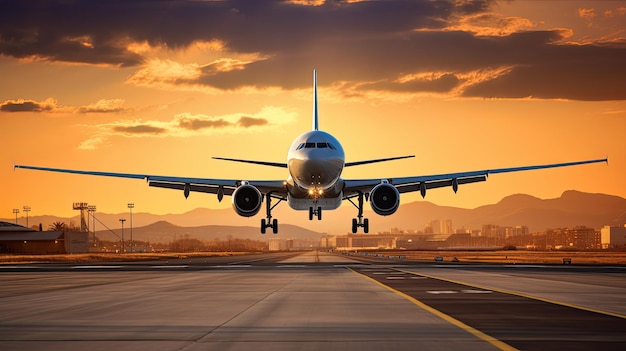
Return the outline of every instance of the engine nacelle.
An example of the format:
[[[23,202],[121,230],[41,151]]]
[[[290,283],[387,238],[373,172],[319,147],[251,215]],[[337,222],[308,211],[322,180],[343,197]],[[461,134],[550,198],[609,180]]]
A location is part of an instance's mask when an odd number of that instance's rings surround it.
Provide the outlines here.
[[[251,185],[245,184],[235,189],[232,195],[232,204],[234,209],[238,215],[246,217],[250,217],[256,215],[260,210],[263,197],[259,190],[255,187]]]
[[[390,215],[396,212],[399,206],[400,202],[400,194],[398,190],[392,185],[388,183],[384,182],[377,185],[371,190],[370,195],[370,200],[371,206],[374,212],[379,215],[386,216]]]

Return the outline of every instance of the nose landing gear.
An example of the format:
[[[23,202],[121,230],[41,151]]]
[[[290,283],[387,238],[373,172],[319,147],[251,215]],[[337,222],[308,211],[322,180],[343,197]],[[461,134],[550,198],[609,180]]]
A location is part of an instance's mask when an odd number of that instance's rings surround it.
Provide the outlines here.
[[[321,207],[317,207],[315,210],[314,207],[309,207],[309,220],[313,220],[314,216],[317,216],[317,219],[320,220],[322,219],[322,209]]]

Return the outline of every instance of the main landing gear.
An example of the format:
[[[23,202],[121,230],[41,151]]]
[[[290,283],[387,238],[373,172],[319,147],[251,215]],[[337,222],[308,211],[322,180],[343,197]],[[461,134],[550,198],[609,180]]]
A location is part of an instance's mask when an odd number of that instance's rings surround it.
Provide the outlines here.
[[[271,201],[271,191],[265,195],[266,199],[266,219],[261,219],[261,234],[265,234],[267,228],[272,228],[273,235],[278,233],[278,223],[277,219],[272,219],[271,212],[282,200],[280,197],[278,202],[272,206]]]
[[[369,230],[369,222],[368,218],[363,218],[363,214],[364,194],[359,191],[358,194],[358,205],[356,204],[349,198],[348,199],[358,210],[358,214],[357,218],[352,218],[352,233],[356,233],[358,228],[362,226],[364,233],[368,234]]]

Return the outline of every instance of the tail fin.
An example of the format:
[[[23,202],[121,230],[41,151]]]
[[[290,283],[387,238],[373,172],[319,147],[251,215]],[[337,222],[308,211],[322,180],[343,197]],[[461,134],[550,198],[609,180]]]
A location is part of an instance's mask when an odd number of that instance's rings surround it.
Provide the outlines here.
[[[317,90],[317,74],[315,68],[313,71],[313,115],[312,130],[318,131],[318,111]]]

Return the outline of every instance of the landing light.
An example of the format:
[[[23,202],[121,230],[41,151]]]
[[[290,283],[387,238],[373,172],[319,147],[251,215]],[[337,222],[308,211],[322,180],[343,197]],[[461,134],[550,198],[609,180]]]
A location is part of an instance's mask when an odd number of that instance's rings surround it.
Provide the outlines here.
[[[323,193],[323,189],[319,189],[318,192],[319,195],[322,195]]]
[[[314,194],[314,190],[313,189],[309,189],[308,193],[310,194],[308,195],[313,195]]]

